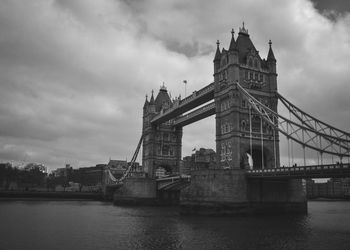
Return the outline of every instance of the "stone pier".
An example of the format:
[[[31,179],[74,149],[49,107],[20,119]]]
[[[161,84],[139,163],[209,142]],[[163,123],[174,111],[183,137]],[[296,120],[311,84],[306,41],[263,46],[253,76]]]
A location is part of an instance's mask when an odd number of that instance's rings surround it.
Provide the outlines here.
[[[181,192],[180,200],[181,214],[188,214],[223,215],[265,213],[285,213],[290,212],[305,213],[307,210],[307,205],[306,196],[302,180],[248,180],[245,175],[245,171],[238,169],[219,169],[217,170],[202,170],[192,172],[191,184]]]

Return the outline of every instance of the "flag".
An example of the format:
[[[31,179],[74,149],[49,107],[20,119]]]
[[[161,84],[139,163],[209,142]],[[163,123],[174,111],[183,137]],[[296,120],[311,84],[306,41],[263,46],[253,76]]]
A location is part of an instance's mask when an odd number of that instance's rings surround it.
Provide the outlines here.
[[[183,80],[183,83],[187,84],[187,80]]]
[[[191,151],[196,151],[196,148],[195,148]]]

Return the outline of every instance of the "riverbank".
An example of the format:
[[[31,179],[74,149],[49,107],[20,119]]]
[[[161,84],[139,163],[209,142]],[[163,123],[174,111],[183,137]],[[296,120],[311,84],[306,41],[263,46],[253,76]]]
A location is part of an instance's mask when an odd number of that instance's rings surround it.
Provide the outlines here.
[[[331,201],[329,202],[336,201],[350,201],[350,197],[338,198],[329,198],[320,197],[316,198],[308,198],[308,201]]]
[[[0,191],[0,200],[16,200],[29,199],[33,200],[34,199],[38,199],[43,200],[41,199],[58,200],[94,200],[99,201],[103,200],[103,196],[102,193],[93,193],[71,192],[48,192],[28,191]]]

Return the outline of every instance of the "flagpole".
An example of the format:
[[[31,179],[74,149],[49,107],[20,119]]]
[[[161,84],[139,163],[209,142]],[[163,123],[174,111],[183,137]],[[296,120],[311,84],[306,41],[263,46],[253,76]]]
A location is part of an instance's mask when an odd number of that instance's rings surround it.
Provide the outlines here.
[[[185,99],[187,97],[186,90],[187,84],[187,80],[183,80],[183,82],[185,85]]]

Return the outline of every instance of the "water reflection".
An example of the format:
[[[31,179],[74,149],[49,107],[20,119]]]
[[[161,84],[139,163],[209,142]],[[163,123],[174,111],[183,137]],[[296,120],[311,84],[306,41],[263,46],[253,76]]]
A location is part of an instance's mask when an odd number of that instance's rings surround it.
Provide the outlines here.
[[[277,216],[197,217],[193,216],[179,216],[176,208],[166,207],[119,207],[100,202],[48,201],[39,202],[35,201],[18,202],[0,201],[0,245],[7,249],[270,249],[349,249],[350,243],[349,237],[350,233],[350,203],[342,202],[327,203],[323,202],[317,202],[309,203],[309,215]]]

